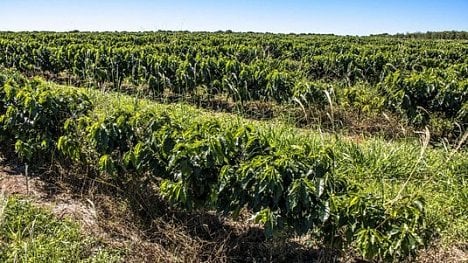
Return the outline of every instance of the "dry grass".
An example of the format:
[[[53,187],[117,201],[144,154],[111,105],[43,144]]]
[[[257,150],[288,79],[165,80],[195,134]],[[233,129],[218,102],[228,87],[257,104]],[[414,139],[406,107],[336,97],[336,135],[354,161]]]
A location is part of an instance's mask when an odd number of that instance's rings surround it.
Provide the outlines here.
[[[434,243],[428,248],[420,252],[418,256],[415,260],[415,262],[426,263],[440,262],[449,263],[464,263],[468,262],[468,246],[465,244],[453,245],[447,248],[437,243]]]

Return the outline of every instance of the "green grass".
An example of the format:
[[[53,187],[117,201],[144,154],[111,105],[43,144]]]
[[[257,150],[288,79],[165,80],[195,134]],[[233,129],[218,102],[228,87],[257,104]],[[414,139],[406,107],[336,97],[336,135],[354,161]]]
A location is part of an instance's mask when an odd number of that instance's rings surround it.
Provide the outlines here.
[[[85,236],[81,231],[78,224],[68,220],[57,220],[49,211],[34,206],[31,202],[14,197],[0,197],[0,262],[119,262],[119,254],[101,246],[96,240]]]
[[[381,192],[387,201],[395,198],[399,192],[406,194],[419,194],[425,198],[428,221],[436,226],[434,230],[443,245],[449,245],[468,242],[468,217],[466,213],[468,209],[468,189],[467,185],[468,165],[468,152],[464,149],[454,152],[450,149],[439,147],[429,147],[424,150],[420,142],[415,141],[397,142],[388,142],[380,139],[372,138],[359,145],[347,142],[337,145],[337,173],[360,183],[368,192]]]

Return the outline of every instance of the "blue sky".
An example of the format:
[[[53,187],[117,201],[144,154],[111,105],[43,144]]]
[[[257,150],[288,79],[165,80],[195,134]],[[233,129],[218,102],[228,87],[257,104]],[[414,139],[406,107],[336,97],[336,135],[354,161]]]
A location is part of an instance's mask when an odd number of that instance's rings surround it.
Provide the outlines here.
[[[451,30],[468,30],[468,0],[353,0],[300,0],[269,1],[251,0],[215,0],[211,1],[165,0],[158,1],[138,0],[128,1],[112,0],[0,0],[0,30],[41,30],[64,31],[72,30],[111,31],[179,30],[202,31],[212,31],[221,30],[296,33],[331,33],[345,35],[362,35],[380,33],[417,32]]]

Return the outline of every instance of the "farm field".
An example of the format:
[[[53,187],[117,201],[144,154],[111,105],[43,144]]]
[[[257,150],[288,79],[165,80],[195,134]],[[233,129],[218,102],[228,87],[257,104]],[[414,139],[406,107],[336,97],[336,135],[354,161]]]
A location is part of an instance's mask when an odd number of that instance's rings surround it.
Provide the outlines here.
[[[424,35],[411,37],[349,37],[326,35],[302,35],[239,33],[195,33],[173,32],[135,33],[5,33],[0,33],[0,65],[18,70],[29,76],[41,75],[64,84],[92,87],[129,93],[142,97],[156,99],[163,102],[174,101],[189,101],[198,106],[229,111],[259,118],[282,117],[301,127],[318,127],[372,133],[379,132],[388,136],[394,136],[402,134],[396,127],[419,130],[429,126],[433,137],[454,139],[462,134],[468,122],[467,108],[468,50],[466,36],[461,33],[433,34],[440,37],[459,37],[463,39],[425,39]]]
[[[467,259],[468,225],[467,211],[468,139],[468,41],[463,33],[431,36],[422,34],[390,36],[349,37],[328,35],[239,33],[226,32],[200,33],[162,31],[141,33],[31,32],[0,32],[0,150],[8,165],[16,166],[22,174],[28,171],[36,178],[91,203],[101,228],[112,233],[101,240],[102,253],[75,251],[73,255],[84,260],[146,261],[205,262],[335,261],[352,262],[357,260],[422,262],[441,261],[462,262]],[[13,247],[4,247],[8,240],[0,237],[0,259],[14,261]],[[7,198],[13,205],[24,204],[14,198],[28,198],[28,194]],[[0,234],[9,222],[0,221]],[[77,242],[86,242],[75,231]],[[133,232],[121,230],[126,223]],[[129,236],[139,236],[137,244]]]

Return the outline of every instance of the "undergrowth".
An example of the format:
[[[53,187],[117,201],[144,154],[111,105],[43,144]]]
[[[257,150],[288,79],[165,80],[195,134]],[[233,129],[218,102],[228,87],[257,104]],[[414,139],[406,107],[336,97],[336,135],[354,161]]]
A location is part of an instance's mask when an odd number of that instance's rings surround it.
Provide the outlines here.
[[[21,199],[17,197],[1,197],[0,202],[0,261],[5,263],[10,262],[101,262],[119,262],[119,254],[115,251],[110,250],[99,244],[99,241],[89,237],[82,233],[78,224],[67,219],[57,220],[52,213],[45,209],[36,207],[29,201]]]

